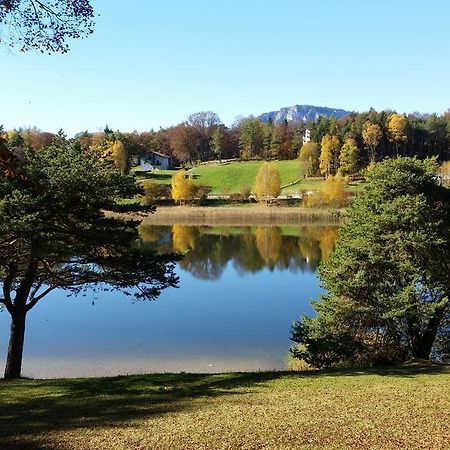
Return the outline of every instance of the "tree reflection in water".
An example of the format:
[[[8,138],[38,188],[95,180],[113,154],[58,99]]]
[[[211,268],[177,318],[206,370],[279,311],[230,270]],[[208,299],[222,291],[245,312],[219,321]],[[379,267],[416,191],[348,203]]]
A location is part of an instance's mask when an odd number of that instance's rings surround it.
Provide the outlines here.
[[[220,278],[228,263],[232,264],[239,274],[256,273],[264,269],[275,270],[288,270],[292,272],[315,272],[321,260],[326,260],[334,248],[338,235],[338,226],[313,224],[298,226],[259,226],[255,227],[191,226],[177,224],[170,226],[140,225],[139,232],[142,245],[149,245],[156,248],[161,252],[174,251],[181,253],[185,256],[179,263],[180,267],[191,273],[194,277],[205,280],[216,280]]]

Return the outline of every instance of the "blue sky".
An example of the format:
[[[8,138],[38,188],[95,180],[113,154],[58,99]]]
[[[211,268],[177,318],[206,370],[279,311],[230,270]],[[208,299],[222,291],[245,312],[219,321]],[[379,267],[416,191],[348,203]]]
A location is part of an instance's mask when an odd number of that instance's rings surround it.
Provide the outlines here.
[[[72,41],[71,52],[65,55],[48,55],[14,53],[0,47],[0,76],[3,82],[0,97],[0,121],[5,127],[34,126],[53,132],[63,127],[69,134],[85,129],[96,131],[108,123],[111,128],[126,131],[156,129],[180,122],[193,112],[214,109],[227,125],[238,115],[257,114],[295,104],[309,104],[363,111],[369,108],[442,113],[450,107],[450,0],[286,0],[282,2],[247,0],[160,0],[93,0],[98,15],[94,35],[84,40]]]

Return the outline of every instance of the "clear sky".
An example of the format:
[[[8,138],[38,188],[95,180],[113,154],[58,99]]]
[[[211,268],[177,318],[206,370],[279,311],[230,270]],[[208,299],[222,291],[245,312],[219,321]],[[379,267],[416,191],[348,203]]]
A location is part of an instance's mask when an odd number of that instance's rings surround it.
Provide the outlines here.
[[[93,0],[98,16],[94,34],[87,39],[71,42],[71,52],[65,55],[49,55],[13,53],[0,47],[0,121],[7,129],[22,126],[34,126],[53,132],[62,127],[71,135],[79,130],[101,130],[106,123],[112,128],[124,131],[156,129],[178,123],[195,111],[214,110],[227,125],[238,115],[254,115],[296,104],[308,104],[362,111],[370,108],[442,113],[450,107],[450,0],[286,0],[278,2],[261,0]]]

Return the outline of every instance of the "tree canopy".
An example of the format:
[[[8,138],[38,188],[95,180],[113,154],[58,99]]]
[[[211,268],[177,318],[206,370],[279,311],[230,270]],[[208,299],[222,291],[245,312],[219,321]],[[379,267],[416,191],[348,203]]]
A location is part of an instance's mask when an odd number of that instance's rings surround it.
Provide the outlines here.
[[[439,185],[436,175],[437,164],[435,159],[420,160],[405,157],[383,161],[370,173],[368,184],[362,195],[357,198],[350,209],[350,220],[342,228],[335,252],[319,271],[322,282],[328,293],[313,304],[318,314],[313,318],[304,317],[295,324],[292,338],[298,345],[293,348],[294,355],[317,367],[345,364],[397,363],[412,358],[429,358],[433,351],[437,355],[449,352],[450,288],[450,191]]]
[[[370,111],[361,113],[352,113],[338,121],[320,116],[315,121],[304,123],[285,122],[281,123],[262,122],[255,118],[239,119],[229,128],[219,122],[217,116],[208,111],[196,113],[180,124],[155,131],[133,132],[129,133],[116,131],[112,132],[108,127],[104,132],[89,133],[85,131],[78,133],[75,138],[80,147],[87,149],[92,146],[105,150],[114,141],[122,142],[131,162],[134,156],[144,156],[152,152],[157,152],[170,156],[174,166],[218,159],[292,159],[299,156],[305,171],[310,175],[319,174],[319,161],[324,175],[335,174],[341,167],[342,144],[352,140],[357,150],[357,177],[373,163],[400,154],[404,156],[415,156],[422,159],[436,155],[441,162],[450,160],[450,111],[440,115],[413,113],[396,121],[406,126],[401,133],[402,128],[396,128],[400,133],[395,135],[403,140],[394,140],[391,131],[392,111]],[[11,148],[20,146],[37,150],[51,143],[55,135],[33,128],[1,131]],[[310,132],[311,140],[301,151],[305,130]],[[322,140],[325,136],[325,147],[321,148]]]
[[[263,202],[267,205],[270,201],[278,197],[281,191],[281,180],[279,172],[275,164],[269,162],[265,162],[258,171],[256,176],[255,185],[255,191],[257,200]]]
[[[175,202],[179,202],[181,204],[186,201],[190,201],[194,198],[195,194],[195,188],[193,180],[191,177],[187,177],[187,174],[185,170],[180,170],[172,176],[171,191],[171,195]]]
[[[12,319],[11,332],[5,377],[16,377],[20,376],[26,316],[29,311],[48,294],[53,290],[77,292],[88,287],[99,286],[103,289],[120,290],[139,299],[155,299],[165,287],[177,285],[177,278],[174,274],[174,255],[159,255],[136,244],[138,236],[134,225],[112,217],[105,217],[103,210],[114,208],[116,198],[130,195],[136,191],[133,178],[122,174],[110,161],[100,157],[96,151],[88,152],[80,150],[75,146],[62,142],[36,152],[27,150],[20,160],[12,152],[9,159],[16,160],[15,171],[3,169],[0,173],[0,281],[2,287],[0,301],[10,314]]]
[[[308,176],[316,175],[319,169],[320,148],[318,144],[313,142],[308,142],[303,145],[300,150],[298,158],[301,163],[305,165],[305,171]]]
[[[69,49],[67,39],[85,37],[93,33],[94,19],[94,12],[90,0],[0,0],[0,41],[10,47],[18,48],[22,51],[36,50],[46,53],[60,52],[65,54]]]
[[[328,176],[336,173],[338,167],[340,147],[340,143],[338,137],[334,135],[328,134],[323,137],[321,143],[320,166],[320,171],[323,175]]]

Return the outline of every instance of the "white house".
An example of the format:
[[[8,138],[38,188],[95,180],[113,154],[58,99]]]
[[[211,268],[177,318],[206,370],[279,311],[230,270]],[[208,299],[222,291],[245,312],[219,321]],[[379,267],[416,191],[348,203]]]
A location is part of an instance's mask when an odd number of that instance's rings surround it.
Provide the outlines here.
[[[141,171],[147,171],[157,169],[167,170],[170,166],[170,157],[159,152],[151,151],[150,153],[143,155],[138,158],[137,164]]]
[[[305,132],[302,139],[303,139],[303,145],[311,141],[311,135],[310,130],[306,129],[305,128]]]

